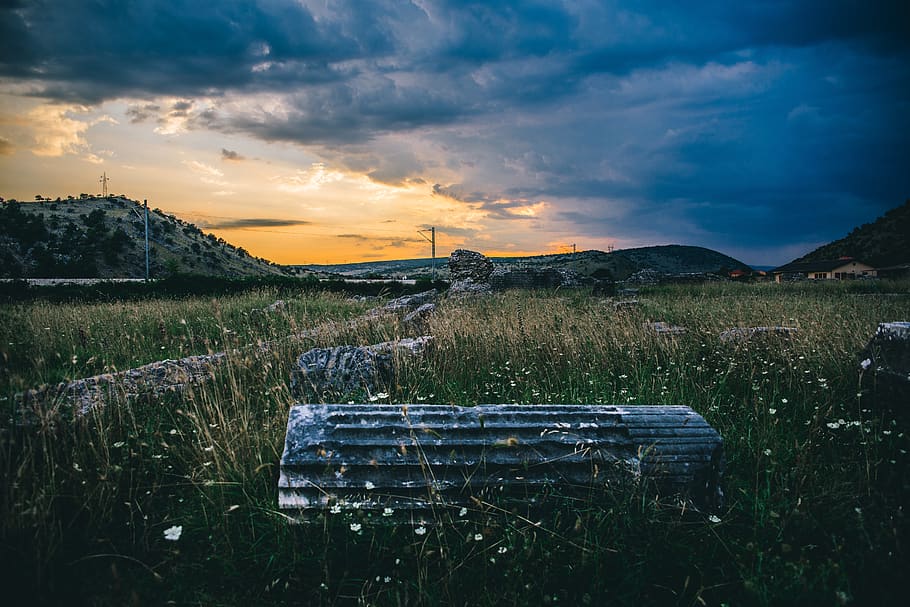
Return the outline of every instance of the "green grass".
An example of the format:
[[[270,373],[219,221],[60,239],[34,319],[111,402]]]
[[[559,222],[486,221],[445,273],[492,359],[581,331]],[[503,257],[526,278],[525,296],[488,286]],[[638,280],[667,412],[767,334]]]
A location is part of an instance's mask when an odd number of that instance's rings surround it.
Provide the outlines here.
[[[288,371],[296,355],[315,345],[376,342],[410,335],[395,319],[352,322],[370,306],[335,294],[280,294],[289,307],[275,315],[252,313],[278,298],[270,288],[234,295],[83,304],[23,303],[0,308],[3,416],[0,432],[0,541],[4,594],[30,604],[186,604],[190,605],[325,604],[614,604],[729,605],[885,604],[898,602],[908,566],[906,512],[908,491],[906,427],[876,406],[860,385],[856,357],[880,321],[908,319],[910,294],[907,284],[737,285],[725,284],[645,290],[639,308],[617,313],[607,301],[572,292],[512,292],[470,301],[445,301],[429,323],[436,345],[423,360],[404,361],[389,402],[687,404],[702,414],[724,436],[727,458],[724,508],[710,513],[639,488],[557,501],[554,510],[534,522],[487,508],[443,516],[435,527],[389,526],[369,518],[327,514],[319,525],[293,525],[276,509],[277,471],[289,408]],[[13,424],[14,394],[33,386],[176,357],[228,349],[233,355],[213,381],[177,395],[115,403],[77,420],[49,416],[30,428]],[[717,335],[732,326],[797,326],[793,338],[723,344]],[[660,320],[684,326],[689,332],[674,339],[654,335],[643,324]],[[286,336],[319,325],[325,330],[313,339],[295,340]],[[259,340],[277,342],[267,353],[244,347]],[[166,540],[164,531],[182,526],[180,540]]]

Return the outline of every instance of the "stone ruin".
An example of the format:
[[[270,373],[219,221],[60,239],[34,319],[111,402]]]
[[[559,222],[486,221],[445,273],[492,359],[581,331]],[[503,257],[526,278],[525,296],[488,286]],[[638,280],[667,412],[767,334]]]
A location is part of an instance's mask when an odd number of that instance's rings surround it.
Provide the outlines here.
[[[649,268],[645,268],[629,276],[624,282],[630,285],[651,286],[665,284],[697,284],[710,281],[717,281],[724,280],[724,278],[716,274],[708,272],[684,273],[670,273],[662,272]]]
[[[539,288],[572,288],[595,284],[594,280],[567,269],[519,267],[520,268],[495,267],[492,261],[480,253],[462,249],[453,251],[449,259],[449,265],[452,281],[449,291],[452,295],[482,294],[516,288],[530,289]]]
[[[451,253],[449,260],[449,268],[452,281],[449,290],[450,294],[460,294],[467,295],[488,293],[492,290],[488,280],[494,269],[493,262],[481,253],[463,249],[457,249]]]
[[[896,413],[907,415],[907,406],[910,401],[910,321],[880,323],[876,331],[860,355],[860,365],[864,388],[870,391],[878,405],[892,409]]]

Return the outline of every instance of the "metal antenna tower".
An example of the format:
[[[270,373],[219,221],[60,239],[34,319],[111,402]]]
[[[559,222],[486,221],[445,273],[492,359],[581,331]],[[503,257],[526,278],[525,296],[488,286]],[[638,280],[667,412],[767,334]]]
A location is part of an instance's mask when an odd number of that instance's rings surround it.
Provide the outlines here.
[[[431,236],[427,237],[425,233],[427,230],[418,230],[418,233],[426,240],[431,243],[432,261],[432,280],[436,280],[436,266],[435,262],[436,252],[436,238],[435,227],[431,227],[430,232]]]
[[[106,198],[108,195],[108,188],[107,184],[110,179],[106,175],[106,170],[98,181],[102,184],[103,193],[102,196]]]

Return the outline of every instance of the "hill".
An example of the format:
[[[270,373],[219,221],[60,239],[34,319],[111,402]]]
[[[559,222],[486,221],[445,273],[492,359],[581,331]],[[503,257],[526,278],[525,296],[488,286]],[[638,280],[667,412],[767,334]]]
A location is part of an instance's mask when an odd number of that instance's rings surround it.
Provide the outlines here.
[[[838,259],[842,257],[851,257],[877,267],[897,265],[910,262],[910,199],[901,206],[894,208],[874,222],[857,227],[845,237],[820,247],[793,262],[811,262]]]
[[[609,253],[593,250],[571,253],[523,257],[491,257],[494,264],[518,267],[547,267],[572,270],[583,275],[622,281],[639,270],[648,269],[670,274],[693,273],[723,273],[737,269],[749,271],[749,267],[737,260],[716,251],[700,247],[679,245],[667,245],[613,251]],[[359,263],[355,264],[295,266],[305,269],[362,278],[380,276],[395,278],[425,276],[431,273],[431,258],[407,260]],[[437,274],[441,278],[448,278],[447,259],[436,259]]]
[[[138,202],[117,196],[73,198],[30,202],[4,201],[0,207],[0,278],[145,278],[145,223],[143,206]],[[206,234],[194,225],[156,209],[149,209],[150,277],[159,278],[180,273],[235,277],[280,274],[286,272],[282,267],[250,254],[211,234]]]

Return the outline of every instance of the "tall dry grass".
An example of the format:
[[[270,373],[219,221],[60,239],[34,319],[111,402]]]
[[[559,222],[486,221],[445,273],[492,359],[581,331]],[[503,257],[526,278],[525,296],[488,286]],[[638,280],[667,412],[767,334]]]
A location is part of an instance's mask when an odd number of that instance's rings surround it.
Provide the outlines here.
[[[898,295],[853,292],[842,286],[710,285],[700,288],[664,288],[642,293],[640,306],[617,312],[611,302],[581,293],[511,292],[471,301],[444,300],[429,325],[435,345],[424,359],[402,361],[388,401],[475,404],[482,402],[688,404],[704,415],[724,436],[727,452],[726,505],[718,512],[700,512],[674,498],[639,491],[594,493],[587,502],[567,499],[542,520],[528,521],[489,509],[448,515],[437,527],[389,526],[373,519],[327,513],[321,525],[295,526],[276,507],[276,477],[291,397],[287,385],[289,367],[300,353],[313,346],[379,342],[408,335],[395,318],[360,319],[369,304],[331,295],[300,295],[275,314],[252,312],[273,302],[276,294],[267,290],[213,300],[200,298],[67,306],[37,303],[4,308],[4,401],[8,406],[0,432],[0,533],[6,589],[35,602],[230,604],[302,603],[427,604],[577,603],[586,604],[829,604],[889,600],[905,565],[907,474],[905,429],[860,391],[855,357],[880,321],[907,318],[910,299],[905,285]],[[211,381],[159,398],[125,399],[77,419],[47,419],[45,424],[26,428],[13,423],[13,394],[30,386],[176,357],[225,350],[230,356]],[[794,337],[728,344],[718,334],[734,326],[796,326]],[[684,335],[666,338],[647,326],[657,320],[687,327]],[[304,338],[287,337],[319,326]]]

